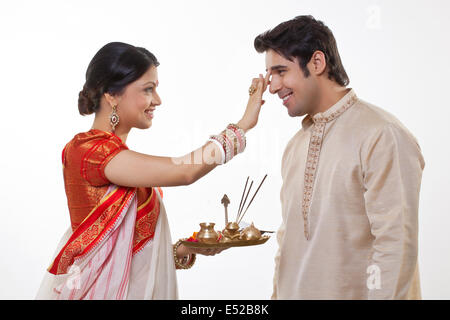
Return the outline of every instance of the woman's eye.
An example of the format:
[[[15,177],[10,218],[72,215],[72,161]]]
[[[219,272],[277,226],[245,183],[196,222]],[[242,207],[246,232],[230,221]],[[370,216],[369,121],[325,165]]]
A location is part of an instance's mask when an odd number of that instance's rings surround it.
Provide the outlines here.
[[[146,88],[145,91],[148,92],[153,92],[153,87],[149,87],[151,88]]]

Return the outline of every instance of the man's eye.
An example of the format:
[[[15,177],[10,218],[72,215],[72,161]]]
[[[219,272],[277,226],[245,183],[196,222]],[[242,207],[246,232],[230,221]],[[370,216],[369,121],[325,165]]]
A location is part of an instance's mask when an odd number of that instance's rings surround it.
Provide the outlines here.
[[[279,70],[279,74],[281,75],[287,71],[285,70]]]

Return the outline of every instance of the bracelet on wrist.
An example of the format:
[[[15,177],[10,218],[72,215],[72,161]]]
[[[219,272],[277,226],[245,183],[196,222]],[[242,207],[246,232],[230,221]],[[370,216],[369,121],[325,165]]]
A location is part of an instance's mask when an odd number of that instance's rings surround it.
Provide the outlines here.
[[[219,148],[222,156],[220,165],[229,162],[232,158],[238,154],[243,152],[246,147],[246,139],[244,130],[239,127],[235,124],[229,124],[224,131],[223,131],[218,135],[211,135],[208,140],[216,144]]]
[[[173,246],[173,253],[176,269],[190,269],[194,264],[196,259],[196,255],[194,254],[190,254],[186,256],[180,261],[177,256],[177,250],[178,248],[181,244],[184,239],[179,239]]]

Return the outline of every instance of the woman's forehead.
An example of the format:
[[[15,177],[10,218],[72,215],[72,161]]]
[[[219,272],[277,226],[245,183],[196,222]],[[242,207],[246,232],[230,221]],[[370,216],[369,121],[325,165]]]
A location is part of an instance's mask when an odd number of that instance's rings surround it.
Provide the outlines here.
[[[146,84],[152,83],[157,86],[159,83],[158,78],[157,67],[153,66],[152,65],[138,80],[138,82],[143,85],[148,85]]]

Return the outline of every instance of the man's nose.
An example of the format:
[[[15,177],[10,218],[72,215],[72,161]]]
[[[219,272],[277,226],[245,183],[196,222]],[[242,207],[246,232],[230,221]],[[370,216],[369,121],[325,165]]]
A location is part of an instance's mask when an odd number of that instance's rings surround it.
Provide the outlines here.
[[[271,94],[275,94],[276,93],[280,90],[281,86],[280,82],[275,79],[272,78],[269,85],[269,91]]]

